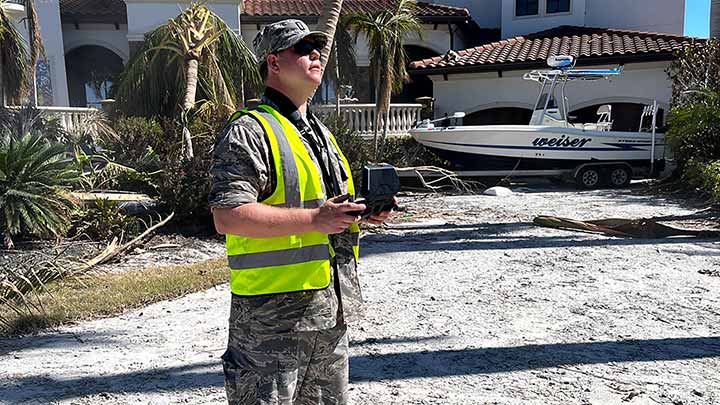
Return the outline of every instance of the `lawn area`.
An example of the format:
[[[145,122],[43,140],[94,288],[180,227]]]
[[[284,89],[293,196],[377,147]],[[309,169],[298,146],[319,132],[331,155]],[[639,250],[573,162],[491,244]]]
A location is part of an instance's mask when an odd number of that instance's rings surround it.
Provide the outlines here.
[[[40,313],[18,313],[5,306],[0,306],[0,319],[6,319],[8,323],[0,332],[0,336],[30,333],[38,330],[83,320],[118,315],[130,309],[144,306],[152,303],[185,295],[192,292],[205,290],[229,280],[225,257],[187,265],[160,267],[152,267],[115,273],[95,274],[62,281],[50,286],[47,291],[39,295],[44,310]]]

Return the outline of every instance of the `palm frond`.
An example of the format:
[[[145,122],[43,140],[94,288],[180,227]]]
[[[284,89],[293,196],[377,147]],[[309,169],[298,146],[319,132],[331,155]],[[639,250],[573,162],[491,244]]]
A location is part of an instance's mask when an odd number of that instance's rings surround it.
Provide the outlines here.
[[[186,32],[179,32],[183,27],[187,28],[189,12],[195,8],[205,6],[195,4],[178,16],[147,34],[143,46],[129,62],[124,72],[119,76],[118,84],[113,91],[118,109],[130,115],[153,116],[175,116],[185,95],[186,78],[184,65],[187,57],[192,57],[184,51],[189,48]],[[260,81],[259,73],[252,53],[241,38],[227,26],[221,18],[208,10],[200,24],[207,32],[195,45],[202,45],[203,52],[199,55],[198,84],[196,99],[210,100],[217,105],[227,105],[229,109],[234,109],[242,81],[249,85],[257,85]]]
[[[29,73],[28,58],[25,41],[20,33],[16,30],[10,17],[6,12],[4,8],[0,6],[0,75],[2,75],[2,81],[3,89],[0,89],[0,97],[3,93],[12,101],[18,101],[26,94],[29,77]]]
[[[66,191],[80,179],[71,159],[66,156],[65,147],[61,144],[50,142],[33,129],[25,133],[5,133],[5,141],[0,147],[0,170],[3,174],[0,184],[0,222],[6,237],[24,233],[44,237],[59,237],[69,228],[69,216],[75,208],[75,203]]]

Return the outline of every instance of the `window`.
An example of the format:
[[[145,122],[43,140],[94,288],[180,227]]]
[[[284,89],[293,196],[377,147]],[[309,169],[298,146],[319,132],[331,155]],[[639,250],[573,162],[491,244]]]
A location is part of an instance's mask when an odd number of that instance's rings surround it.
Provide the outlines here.
[[[548,14],[553,13],[557,13],[570,12],[570,0],[547,0],[547,6],[546,10]]]
[[[515,7],[516,8],[515,13],[516,16],[524,16],[537,15],[539,12],[539,5],[538,7],[539,0],[516,0]]]

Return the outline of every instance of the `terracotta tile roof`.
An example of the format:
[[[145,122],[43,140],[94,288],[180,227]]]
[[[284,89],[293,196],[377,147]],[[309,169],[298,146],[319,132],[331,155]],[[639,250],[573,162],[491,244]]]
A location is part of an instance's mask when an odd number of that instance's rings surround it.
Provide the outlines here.
[[[286,16],[307,17],[316,17],[320,15],[324,0],[245,0],[241,16],[260,17],[282,17]],[[469,19],[469,13],[467,9],[423,2],[417,2],[418,10],[417,14],[422,20],[445,19],[458,19],[465,20]],[[350,13],[365,12],[370,13],[385,10],[394,5],[397,0],[345,0],[343,4],[343,14]]]
[[[500,65],[524,65],[538,63],[543,65],[550,55],[568,54],[579,58],[580,63],[589,58],[618,58],[627,56],[672,58],[672,52],[698,40],[694,38],[671,34],[570,26],[562,26],[555,28],[524,36],[504,40],[428,59],[411,62],[410,67],[417,72],[428,70],[437,71],[450,70],[455,71],[466,70],[494,70]]]
[[[127,24],[127,12],[126,5],[123,0],[60,0],[60,10],[62,21],[68,23],[78,22],[107,23],[112,23]]]

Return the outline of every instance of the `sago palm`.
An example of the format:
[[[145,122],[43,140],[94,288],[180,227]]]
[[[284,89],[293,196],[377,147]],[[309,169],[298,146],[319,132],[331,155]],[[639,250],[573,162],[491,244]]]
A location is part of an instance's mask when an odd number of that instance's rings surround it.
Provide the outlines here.
[[[120,76],[116,94],[117,104],[121,111],[134,115],[152,116],[156,115],[185,117],[194,106],[197,98],[209,101],[221,111],[229,113],[235,110],[238,102],[242,103],[242,84],[258,85],[260,81],[259,74],[253,55],[241,38],[226,25],[223,20],[211,11],[202,3],[194,3],[173,19],[146,35],[144,46],[130,61],[127,68]],[[183,132],[184,155],[187,159],[193,156],[191,135],[186,127]]]
[[[398,0],[396,7],[371,14],[361,13],[348,16],[348,23],[355,33],[355,41],[361,32],[366,36],[370,58],[370,72],[376,84],[376,116],[374,128],[374,158],[378,159],[378,129],[381,119],[383,123],[383,144],[387,135],[390,101],[393,93],[397,94],[402,90],[403,84],[410,80],[406,67],[407,59],[403,46],[405,37],[411,34],[421,35],[422,26],[416,15],[416,4],[414,0]]]
[[[30,125],[24,125],[25,131],[2,129],[0,133],[0,225],[4,235],[5,247],[13,248],[13,236],[24,233],[41,237],[58,237],[64,234],[69,225],[69,215],[76,206],[69,194],[69,187],[78,180],[78,173],[71,159],[67,156],[65,146],[48,140],[37,130]]]
[[[6,97],[12,100],[19,100],[27,88],[29,67],[26,44],[22,36],[15,28],[11,17],[5,10],[3,6],[4,0],[0,0],[0,105],[4,102]]]

